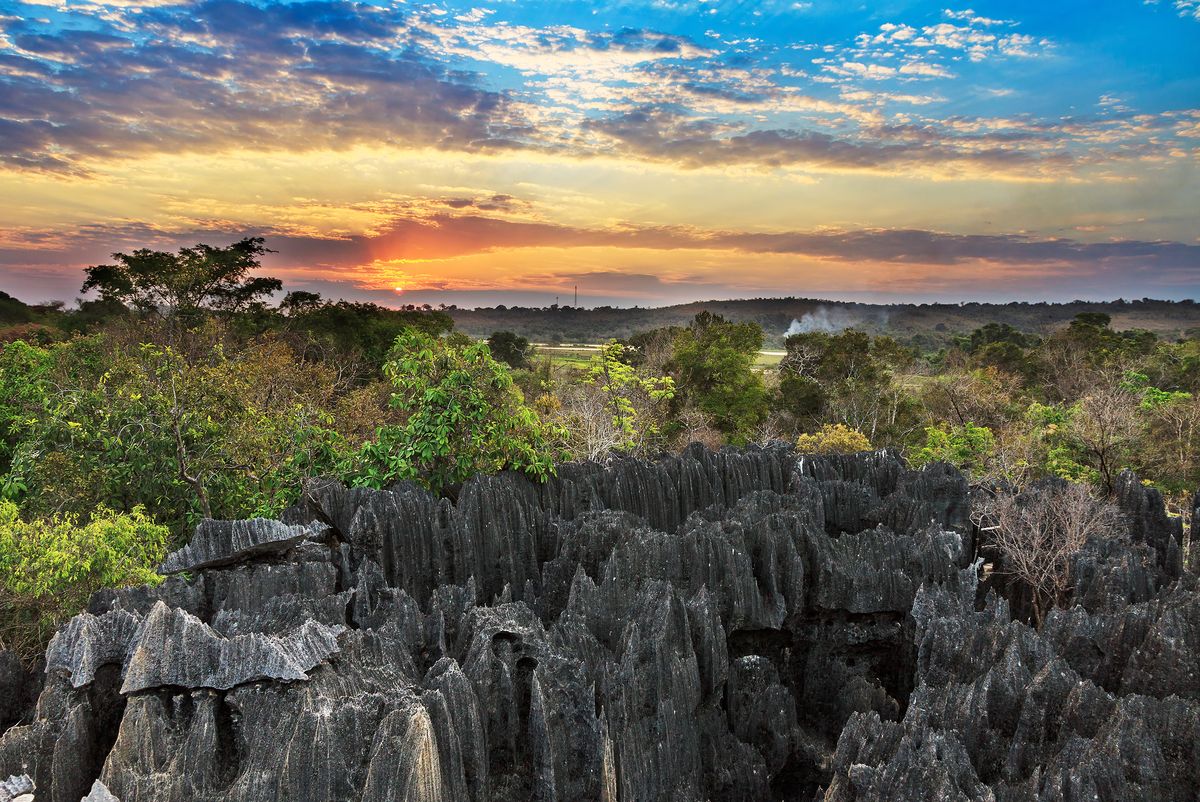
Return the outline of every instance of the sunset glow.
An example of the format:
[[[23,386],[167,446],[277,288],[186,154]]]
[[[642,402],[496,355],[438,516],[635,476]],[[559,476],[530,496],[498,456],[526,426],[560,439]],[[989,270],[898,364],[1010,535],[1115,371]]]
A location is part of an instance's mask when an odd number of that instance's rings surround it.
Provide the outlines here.
[[[1200,296],[1200,10],[1186,2],[888,4],[853,10],[838,2],[683,0],[608,3],[190,2],[123,0],[1,0],[0,34],[0,289],[29,301],[76,298],[83,268],[118,250],[225,242],[260,233],[274,251],[265,266],[290,288],[382,303],[549,304],[578,286],[581,304],[655,305],[697,299],[791,295],[880,300],[1183,298]]]

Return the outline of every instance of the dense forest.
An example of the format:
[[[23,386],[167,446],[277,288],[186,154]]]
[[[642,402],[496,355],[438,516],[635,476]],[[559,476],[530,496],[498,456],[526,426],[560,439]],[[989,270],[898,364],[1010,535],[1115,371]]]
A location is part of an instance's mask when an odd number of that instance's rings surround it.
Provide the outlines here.
[[[649,329],[686,325],[697,314],[706,310],[738,322],[754,322],[763,329],[765,346],[779,349],[789,334],[816,331],[832,332],[852,328],[872,334],[886,334],[921,350],[935,350],[955,345],[955,339],[989,323],[1006,324],[1028,334],[1046,336],[1084,312],[1108,314],[1115,329],[1147,329],[1166,339],[1194,336],[1200,327],[1200,307],[1190,300],[1174,302],[1151,299],[1060,303],[1049,302],[878,304],[798,298],[764,298],[699,302],[663,307],[610,307],[578,308],[567,305],[533,308],[514,306],[472,309],[446,308],[458,329],[479,338],[498,330],[510,330],[538,343],[598,343],[614,338],[621,339]]]
[[[1125,468],[1162,491],[1173,514],[1184,515],[1200,480],[1200,332],[1189,323],[1194,305],[1151,302],[1107,305],[1108,311],[1039,305],[989,308],[989,314],[1013,316],[957,334],[948,332],[979,309],[917,306],[866,327],[813,324],[782,339],[786,354],[776,368],[764,369],[755,358],[799,308],[783,306],[770,331],[757,321],[726,317],[728,303],[688,309],[689,317],[609,339],[583,364],[540,353],[525,334],[506,329],[480,332],[485,313],[423,308],[390,309],[291,291],[276,303],[282,283],[256,275],[265,243],[253,237],[226,247],[198,246],[173,253],[139,250],[86,270],[81,289],[94,297],[69,310],[62,305],[32,306],[0,296],[0,639],[0,646],[34,657],[57,625],[102,585],[149,581],[164,552],[183,543],[199,520],[273,516],[298,500],[307,479],[329,476],[353,486],[384,487],[408,479],[451,499],[475,473],[515,470],[542,480],[565,460],[674,452],[697,440],[711,447],[788,441],[811,453],[896,448],[912,465],[949,462],[982,483],[1019,489],[1042,477],[1061,477],[1111,496]],[[520,310],[520,320],[547,320],[600,315],[604,310]],[[960,323],[935,322],[923,348],[910,326],[933,310]],[[889,334],[899,315],[910,336]],[[1136,313],[1146,326],[1117,325]]]

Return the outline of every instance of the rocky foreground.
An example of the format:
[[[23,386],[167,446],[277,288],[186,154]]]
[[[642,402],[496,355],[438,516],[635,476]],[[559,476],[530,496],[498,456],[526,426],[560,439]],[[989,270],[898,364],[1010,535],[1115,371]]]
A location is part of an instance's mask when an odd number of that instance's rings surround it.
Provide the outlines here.
[[[1182,566],[1180,526],[1164,514],[1160,497],[1127,475],[1119,493],[1129,536],[1088,546],[1077,560],[1071,609],[1053,611],[1040,634],[1014,618],[995,575],[980,568],[965,479],[947,466],[912,471],[888,453],[799,458],[787,448],[712,453],[695,447],[676,458],[565,466],[543,487],[510,475],[474,479],[452,504],[409,485],[378,492],[319,482],[281,521],[204,522],[189,546],[166,559],[162,586],[103,592],[49,644],[44,675],[27,676],[8,654],[0,661],[0,779],[0,800],[179,802],[198,800],[421,800],[830,800],[1195,800],[1200,798],[1200,589]]]

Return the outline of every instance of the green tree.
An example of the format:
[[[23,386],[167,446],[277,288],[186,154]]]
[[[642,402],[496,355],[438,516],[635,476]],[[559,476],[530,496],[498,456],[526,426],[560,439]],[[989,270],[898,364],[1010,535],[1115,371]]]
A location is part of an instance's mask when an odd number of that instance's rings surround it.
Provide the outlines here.
[[[22,339],[0,346],[0,497],[14,497],[25,490],[24,481],[10,474],[13,457],[24,437],[23,433],[32,417],[43,413],[51,401],[52,389],[48,381],[51,363],[50,350],[29,344]]]
[[[874,442],[900,441],[913,424],[918,406],[904,385],[895,379],[896,374],[908,368],[914,360],[914,354],[891,337],[873,337],[861,331],[849,329],[838,333],[814,332],[792,335],[785,340],[787,353],[780,365],[779,393],[782,407],[798,418],[801,425],[810,428],[823,422],[837,421],[862,432]]]
[[[493,358],[486,343],[438,338],[414,329],[399,334],[383,371],[393,386],[390,404],[408,416],[402,424],[380,427],[375,440],[364,445],[347,467],[348,478],[356,485],[379,487],[404,479],[418,481],[437,493],[446,492],[476,473],[513,469],[542,481],[554,473],[554,443],[562,435],[527,406],[507,367]]]
[[[615,450],[636,453],[643,453],[661,444],[663,424],[667,417],[669,403],[676,393],[672,377],[646,375],[627,361],[633,348],[611,340],[592,357],[579,384],[562,388],[557,414],[564,425],[569,449],[575,456],[598,459]]]
[[[936,462],[945,462],[967,471],[982,472],[995,452],[996,442],[991,429],[968,422],[961,425],[948,425],[944,423],[925,428],[925,441],[921,446],[910,451],[909,459],[916,467]]]
[[[717,315],[706,311],[698,314],[689,326],[678,334],[675,341],[673,360],[677,375],[676,384],[685,400],[703,412],[731,443],[743,443],[751,439],[757,426],[765,419],[767,411],[767,393],[761,377],[754,370],[754,363],[763,342],[763,330],[755,323],[732,323]]]
[[[319,308],[323,303],[320,293],[300,290],[288,292],[284,298],[279,304],[279,309],[289,315],[296,315]]]
[[[405,329],[416,329],[435,337],[450,332],[454,321],[446,312],[411,309],[388,309],[375,304],[340,301],[329,303],[310,303],[306,301],[297,306],[289,307],[285,329],[305,337],[306,352],[324,361],[344,363],[348,360],[360,361],[360,368],[366,371],[375,371],[384,363],[395,340]]]
[[[507,364],[511,369],[525,369],[529,368],[533,350],[527,338],[521,336],[509,331],[496,331],[486,340],[494,358]]]
[[[5,347],[0,361],[22,368],[18,375],[6,370],[3,378],[25,386],[8,418],[8,469],[0,483],[9,498],[19,499],[30,515],[51,515],[62,511],[84,516],[100,504],[123,512],[143,503],[155,517],[182,535],[201,517],[235,518],[276,513],[298,498],[302,478],[334,469],[342,450],[330,411],[342,389],[327,366],[297,361],[289,346],[277,340],[259,341],[229,355],[222,346],[209,344],[203,359],[189,362],[173,347],[148,344],[125,346],[99,334],[38,350],[20,342]]]
[[[113,253],[115,264],[93,266],[85,269],[86,279],[80,291],[98,291],[102,300],[115,301],[144,312],[157,311],[175,315],[187,315],[206,309],[230,312],[245,308],[253,302],[282,289],[282,283],[279,279],[250,275],[261,266],[259,257],[269,252],[262,237],[249,237],[224,247],[216,247],[204,244],[182,248],[177,253],[140,249],[129,254]]]
[[[126,515],[103,508],[94,511],[85,525],[71,514],[26,522],[21,519],[16,504],[0,499],[0,648],[11,649],[30,662],[42,653],[51,635],[66,619],[82,610],[93,593],[103,587],[160,582],[155,567],[164,556],[169,529],[153,522],[139,506]]]

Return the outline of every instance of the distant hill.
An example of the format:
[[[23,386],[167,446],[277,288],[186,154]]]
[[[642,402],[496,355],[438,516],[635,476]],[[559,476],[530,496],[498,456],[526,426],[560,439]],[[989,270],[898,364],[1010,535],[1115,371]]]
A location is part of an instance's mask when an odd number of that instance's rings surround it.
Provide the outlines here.
[[[458,328],[474,336],[486,336],[497,330],[509,330],[541,343],[589,343],[624,337],[653,328],[685,325],[699,312],[706,309],[733,320],[757,322],[765,329],[768,346],[779,346],[788,332],[855,328],[875,334],[887,333],[906,343],[932,349],[949,343],[954,335],[967,333],[990,322],[1004,322],[1029,333],[1044,334],[1067,323],[1080,312],[1101,312],[1111,315],[1114,329],[1148,329],[1165,338],[1179,338],[1200,327],[1200,305],[1191,300],[1177,302],[1146,299],[1137,301],[1049,303],[875,304],[792,298],[697,302],[658,308],[522,308],[448,309]]]

